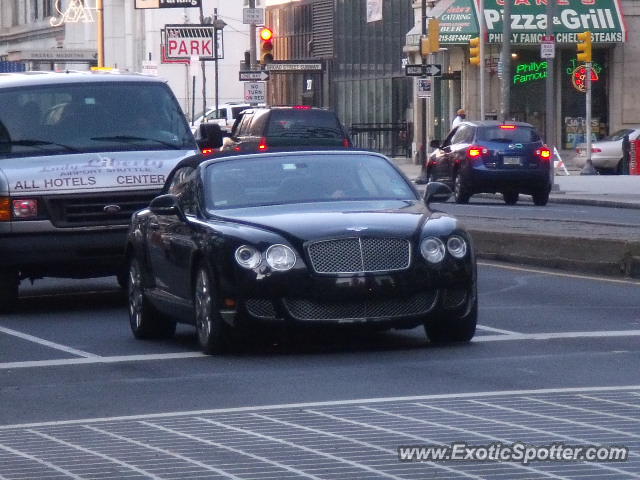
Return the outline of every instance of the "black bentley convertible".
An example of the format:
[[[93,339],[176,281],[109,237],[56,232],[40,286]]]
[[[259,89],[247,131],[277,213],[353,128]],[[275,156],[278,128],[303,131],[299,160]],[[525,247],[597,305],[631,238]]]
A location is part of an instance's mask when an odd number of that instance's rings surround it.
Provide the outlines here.
[[[431,342],[469,341],[475,333],[477,315],[476,266],[470,237],[454,217],[428,209],[430,200],[446,200],[452,193],[444,184],[430,183],[423,200],[408,179],[384,156],[366,151],[329,151],[272,153],[236,156],[179,164],[165,189],[166,193],[153,199],[149,207],[134,214],[127,241],[129,265],[129,310],[132,333],[138,338],[173,336],[177,322],[194,324],[202,350],[211,353],[223,350],[228,343],[231,329],[249,329],[260,324],[284,327],[359,324],[379,329],[410,328],[423,325]]]

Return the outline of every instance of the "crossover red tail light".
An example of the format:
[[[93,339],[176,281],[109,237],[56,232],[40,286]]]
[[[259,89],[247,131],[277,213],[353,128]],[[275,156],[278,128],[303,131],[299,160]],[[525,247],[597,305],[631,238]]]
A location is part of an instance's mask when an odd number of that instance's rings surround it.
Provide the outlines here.
[[[258,146],[258,150],[263,151],[264,151],[268,148],[267,144],[266,137],[262,137]]]
[[[214,151],[214,149],[212,148],[203,148],[202,150],[202,154],[212,154]]]
[[[343,140],[343,146],[347,148],[350,148],[352,146],[350,141],[349,139],[345,137]]]
[[[504,124],[502,125],[500,125],[499,128],[507,130],[513,130],[517,129],[517,127],[516,125]]]
[[[536,155],[540,158],[544,160],[548,161],[550,160],[552,156],[552,152],[549,148],[545,147],[543,147],[536,150]]]
[[[601,153],[602,151],[601,149],[596,147],[597,148],[592,148],[591,151],[593,153]]]
[[[467,148],[467,156],[470,158],[478,158],[488,154],[488,152],[487,148],[481,146],[473,145]]]

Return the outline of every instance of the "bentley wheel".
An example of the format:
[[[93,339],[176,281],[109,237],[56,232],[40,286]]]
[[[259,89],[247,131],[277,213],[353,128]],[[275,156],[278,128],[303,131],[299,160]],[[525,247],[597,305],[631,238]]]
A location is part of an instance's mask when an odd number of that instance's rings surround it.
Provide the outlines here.
[[[469,342],[475,334],[477,321],[477,311],[478,307],[477,298],[467,314],[460,317],[450,316],[444,311],[440,311],[425,322],[424,326],[427,336],[431,343]]]
[[[517,192],[508,191],[503,193],[503,197],[505,204],[510,205],[514,205],[518,202],[519,198],[519,193]]]
[[[201,265],[196,272],[194,291],[194,304],[195,324],[197,333],[198,341],[204,353],[211,354],[223,352],[227,344],[227,327],[219,312],[214,291],[214,285],[209,271],[206,267]]]
[[[0,313],[6,313],[12,311],[17,302],[19,281],[18,273],[14,271],[0,271]]]
[[[174,335],[176,326],[175,322],[170,321],[156,311],[145,297],[142,277],[142,273],[139,262],[136,258],[132,258],[129,263],[128,290],[128,306],[131,330],[134,336],[139,339],[160,338],[167,338]]]
[[[456,203],[460,204],[464,204],[468,203],[470,196],[471,196],[468,191],[464,183],[461,172],[456,172],[454,179],[454,198]]]

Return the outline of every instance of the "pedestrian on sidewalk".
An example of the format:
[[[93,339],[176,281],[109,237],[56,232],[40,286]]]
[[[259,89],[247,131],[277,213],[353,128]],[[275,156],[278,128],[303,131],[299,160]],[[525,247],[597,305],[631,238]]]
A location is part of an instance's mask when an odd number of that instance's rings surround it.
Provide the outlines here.
[[[464,110],[465,109],[460,108],[462,109],[457,110],[457,116],[453,119],[452,123],[451,128],[454,128],[466,118],[466,114]]]

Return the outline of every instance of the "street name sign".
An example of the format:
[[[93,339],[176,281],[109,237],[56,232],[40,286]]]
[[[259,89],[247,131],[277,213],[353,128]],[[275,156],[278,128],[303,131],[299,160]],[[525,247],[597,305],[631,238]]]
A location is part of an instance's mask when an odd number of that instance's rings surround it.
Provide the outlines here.
[[[135,0],[135,9],[146,9],[169,8],[178,8],[201,7],[201,0]]]
[[[266,82],[244,82],[244,100],[248,103],[266,103]]]
[[[405,72],[406,76],[422,76],[423,74],[423,65],[421,64],[407,64],[409,65],[405,65]]]
[[[239,71],[239,81],[267,81],[269,78],[269,74],[264,71]]]
[[[311,71],[322,71],[322,63],[269,63],[265,65],[266,70],[270,72],[288,72]]]
[[[264,8],[243,8],[243,24],[247,24],[264,25]]]

